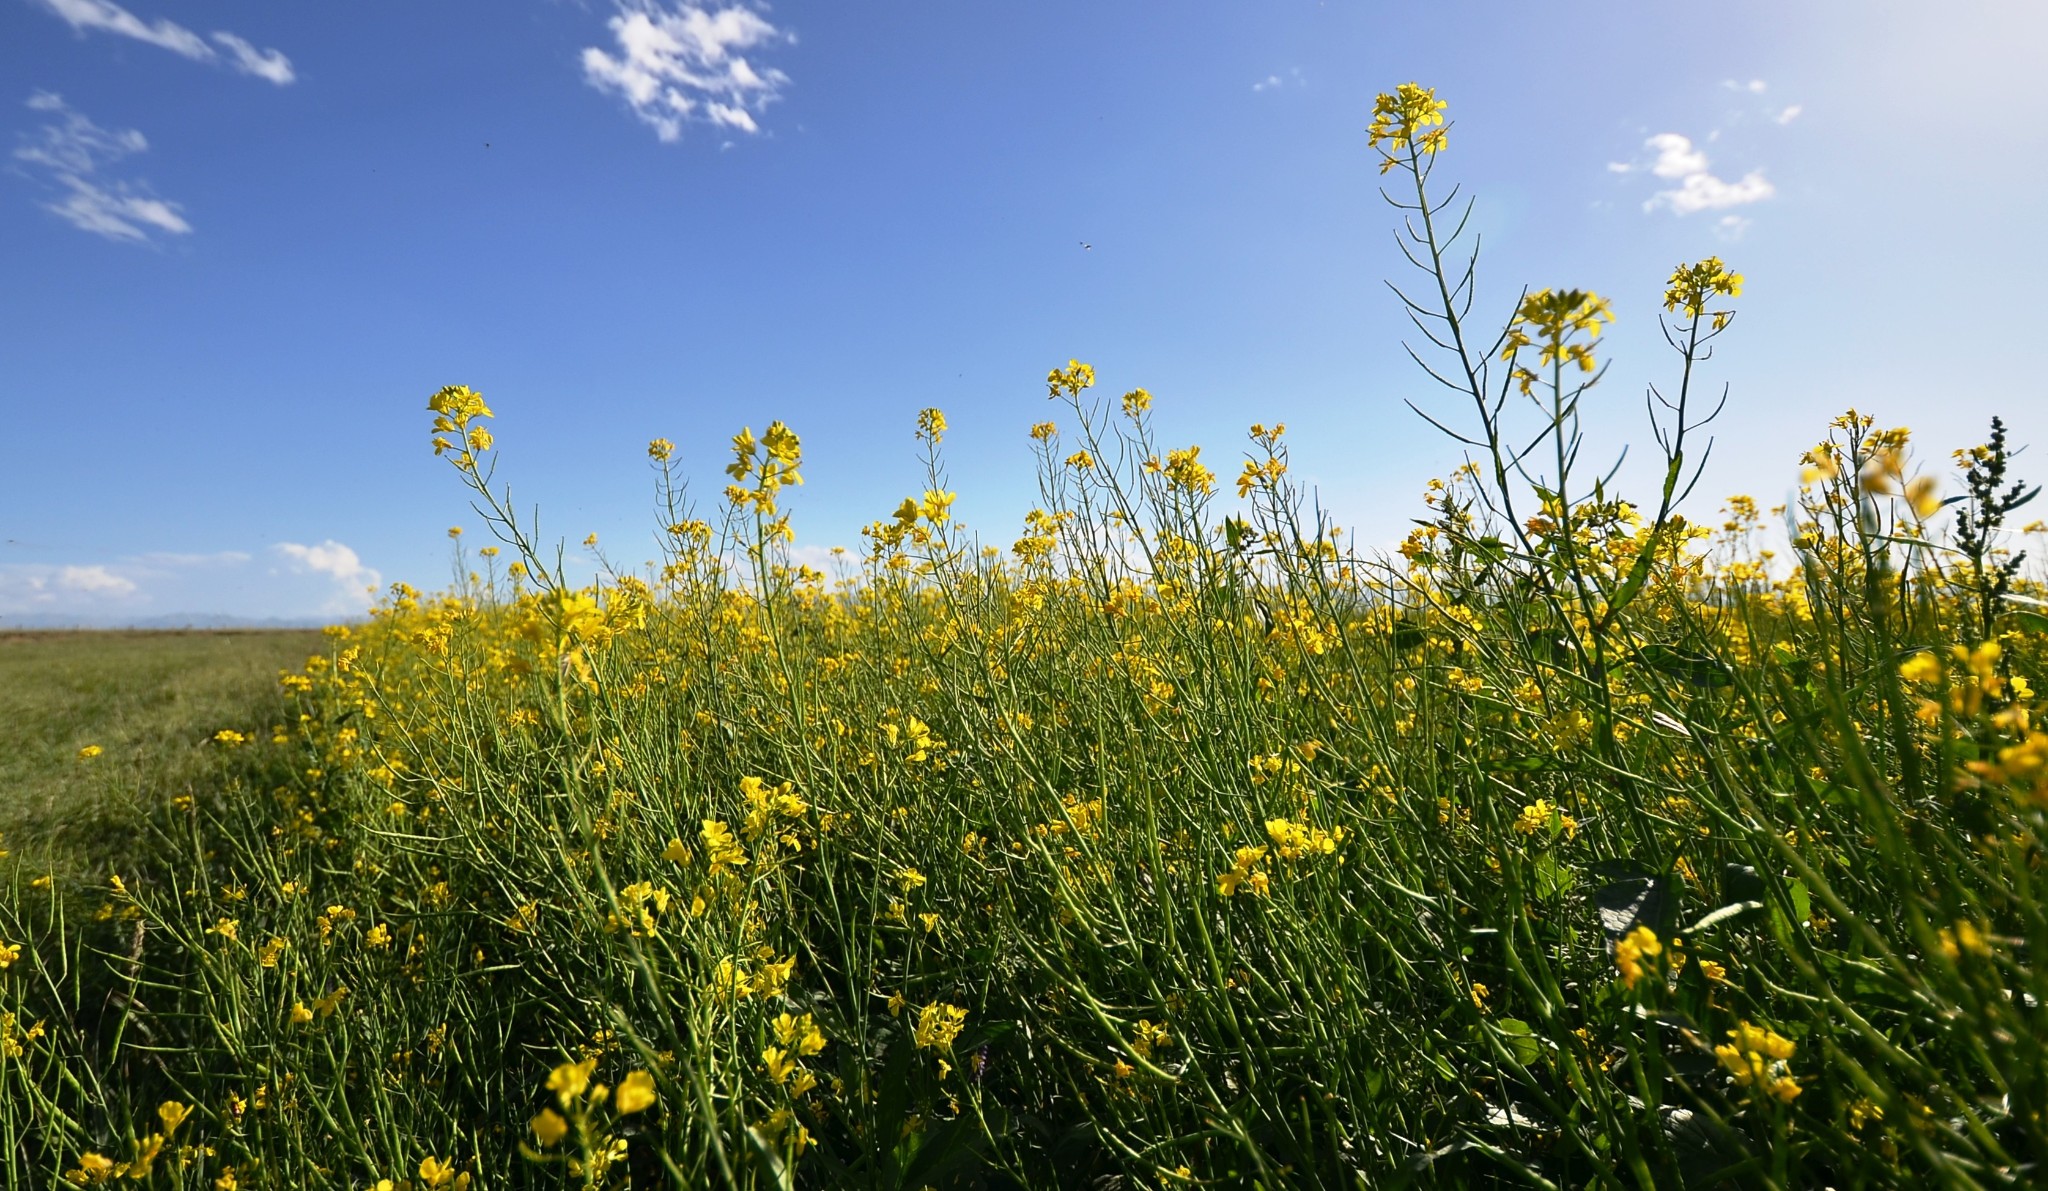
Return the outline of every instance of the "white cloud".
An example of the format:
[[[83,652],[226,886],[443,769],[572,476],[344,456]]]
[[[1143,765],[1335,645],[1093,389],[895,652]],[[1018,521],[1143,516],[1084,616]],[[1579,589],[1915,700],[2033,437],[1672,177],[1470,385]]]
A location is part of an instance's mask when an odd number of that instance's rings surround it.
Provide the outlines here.
[[[109,625],[167,623],[189,616],[193,623],[243,619],[329,620],[359,616],[371,603],[366,587],[382,578],[349,548],[331,540],[312,545],[282,544],[269,553],[273,567],[257,568],[249,552],[234,550],[207,552],[147,551],[107,558],[44,562],[0,562],[0,623]]]
[[[217,62],[217,52],[197,33],[166,18],[149,23],[111,0],[41,0],[42,5],[80,32],[97,31],[123,36],[162,48],[194,61]],[[294,81],[295,75],[287,57],[277,49],[260,50],[244,39],[229,32],[215,32],[212,39],[230,51],[230,63],[239,71],[283,86]]]
[[[274,552],[288,560],[288,566],[296,573],[325,575],[337,586],[333,596],[321,610],[325,613],[357,613],[371,605],[372,591],[382,583],[380,572],[363,564],[353,549],[332,538],[315,545],[286,542],[273,546]]]
[[[777,68],[756,68],[743,51],[794,40],[751,9],[735,5],[713,10],[687,0],[613,0],[616,11],[607,23],[616,44],[616,54],[597,47],[586,48],[581,55],[585,81],[596,90],[620,95],[638,118],[655,129],[660,141],[678,141],[686,123],[697,122],[754,133],[760,129],[755,116],[778,97],[790,79]]]
[[[54,585],[61,590],[100,595],[122,596],[134,593],[138,586],[133,580],[113,573],[104,565],[85,566],[62,566],[55,574]]]
[[[1648,138],[1645,147],[1654,150],[1657,156],[1649,168],[1657,177],[1678,178],[1705,171],[1708,165],[1707,157],[1696,148],[1690,138],[1674,133],[1661,133]]]
[[[1658,192],[1644,205],[1646,210],[1654,210],[1662,206],[1681,216],[1704,210],[1715,210],[1754,203],[1773,197],[1776,188],[1758,171],[1753,171],[1736,181],[1729,182],[1705,172],[1688,175],[1678,188]]]
[[[1752,220],[1738,215],[1730,214],[1722,217],[1715,223],[1715,233],[1722,239],[1729,242],[1739,241],[1752,224]]]
[[[136,580],[123,573],[128,568],[101,564],[76,565],[24,564],[0,564],[0,615],[27,614],[46,617],[92,616],[110,612],[131,611],[149,602]]]
[[[1677,187],[1659,191],[1643,204],[1646,211],[1666,208],[1681,216],[1704,210],[1717,210],[1760,202],[1773,196],[1776,188],[1758,171],[1752,171],[1736,181],[1726,181],[1710,172],[1708,158],[1688,137],[1675,133],[1660,133],[1648,138],[1644,146],[1656,155],[1648,169],[1654,176],[1679,181]],[[1616,162],[1608,167],[1617,172],[1630,172],[1634,167],[1616,168]]]
[[[222,31],[213,33],[213,40],[229,49],[233,66],[241,73],[264,79],[280,86],[287,85],[296,80],[295,72],[288,58],[277,49],[259,50],[250,42],[234,34]]]
[[[1767,90],[1767,85],[1765,81],[1760,79],[1752,79],[1745,82],[1732,79],[1723,80],[1723,87],[1733,91],[1745,91],[1752,94],[1760,94]]]
[[[213,57],[213,50],[197,34],[167,19],[150,24],[109,0],[42,0],[43,5],[66,21],[76,30],[97,30],[131,38],[166,49],[195,60],[207,60]]]
[[[40,169],[43,183],[57,193],[42,205],[79,229],[117,241],[149,242],[153,230],[173,235],[189,234],[193,229],[180,213],[180,205],[154,196],[145,182],[99,178],[100,170],[149,147],[146,138],[137,130],[107,130],[72,108],[54,93],[38,91],[26,102],[29,108],[56,117],[33,134],[24,134],[12,157]]]
[[[62,199],[46,204],[46,208],[81,230],[115,240],[140,242],[149,240],[148,226],[175,235],[189,234],[193,227],[178,214],[178,205],[141,194],[131,193],[128,183],[115,183],[111,190],[74,176],[61,176],[58,180],[72,192]]]
[[[1297,87],[1304,87],[1308,85],[1303,71],[1299,66],[1290,69],[1288,76],[1284,78],[1276,74],[1268,75],[1264,80],[1254,83],[1251,88],[1255,93],[1281,88],[1290,82]]]
[[[1803,110],[1802,105],[1794,104],[1788,106],[1772,118],[1779,126],[1788,124],[1798,117]]]

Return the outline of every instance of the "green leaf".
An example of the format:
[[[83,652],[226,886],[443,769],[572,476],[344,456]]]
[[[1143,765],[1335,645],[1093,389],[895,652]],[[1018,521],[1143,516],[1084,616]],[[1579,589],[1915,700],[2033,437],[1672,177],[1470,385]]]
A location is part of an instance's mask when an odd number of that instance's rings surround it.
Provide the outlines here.
[[[1530,1025],[1524,1021],[1514,1018],[1499,1018],[1491,1023],[1497,1032],[1503,1037],[1518,1063],[1526,1067],[1533,1064],[1541,1057],[1542,1048]]]
[[[1534,880],[1535,890],[1539,898],[1550,899],[1569,891],[1575,884],[1577,879],[1576,873],[1566,866],[1559,863],[1555,854],[1546,852],[1537,859],[1534,868]]]
[[[2027,609],[2012,609],[2007,614],[2026,630],[2037,633],[2048,634],[2048,615]]]
[[[1810,920],[1812,911],[1810,892],[1803,880],[1795,880],[1789,888],[1789,894],[1798,924],[1802,924]]]

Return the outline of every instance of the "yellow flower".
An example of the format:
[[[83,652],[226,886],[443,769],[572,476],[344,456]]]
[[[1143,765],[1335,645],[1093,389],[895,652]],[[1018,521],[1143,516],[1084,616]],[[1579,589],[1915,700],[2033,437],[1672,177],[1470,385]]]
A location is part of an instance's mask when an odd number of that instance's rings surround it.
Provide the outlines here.
[[[1284,859],[1293,860],[1318,855],[1332,855],[1345,836],[1342,827],[1329,831],[1284,819],[1267,820],[1266,828],[1277,855]]]
[[[943,412],[935,407],[929,407],[920,411],[918,417],[919,437],[934,445],[939,443],[948,427]]]
[[[1581,372],[1593,372],[1597,366],[1590,343],[1570,342],[1575,335],[1584,334],[1588,341],[1598,338],[1604,325],[1615,320],[1608,300],[1588,291],[1574,290],[1555,291],[1546,288],[1526,295],[1518,310],[1501,353],[1502,360],[1513,361],[1522,348],[1540,344],[1540,359],[1543,366],[1576,365]],[[1522,392],[1527,396],[1538,378],[1529,368],[1517,366],[1513,373]]]
[[[315,1016],[312,1010],[306,1007],[303,1001],[295,1002],[288,1016],[292,1025],[303,1025],[312,1022]]]
[[[825,1047],[826,1040],[809,1013],[797,1018],[786,1012],[779,1015],[772,1024],[778,1042],[785,1047],[792,1047],[805,1056],[817,1055]]]
[[[157,1114],[163,1127],[163,1133],[167,1137],[174,1133],[179,1126],[190,1114],[191,1110],[189,1106],[173,1100],[167,1100],[158,1105]]]
[[[339,986],[330,992],[317,999],[312,1008],[322,1018],[331,1017],[336,1013],[341,1003],[349,995],[349,989],[345,986]]]
[[[761,1064],[773,1083],[780,1085],[787,1081],[797,1068],[797,1063],[784,1048],[768,1047],[761,1052]]]
[[[1134,1035],[1130,1045],[1133,1052],[1142,1057],[1151,1058],[1155,1050],[1163,1049],[1171,1045],[1171,1035],[1164,1022],[1154,1023],[1149,1020],[1141,1019],[1134,1028]]]
[[[88,760],[102,755],[104,749],[98,744],[89,744],[79,749],[77,755],[80,760]]]
[[[1565,815],[1548,799],[1539,799],[1534,803],[1525,806],[1513,825],[1516,832],[1525,836],[1531,836],[1549,829],[1554,820],[1569,838],[1575,838],[1578,823],[1571,816]]]
[[[657,1095],[653,1077],[647,1071],[634,1071],[624,1077],[614,1092],[613,1098],[614,1106],[621,1115],[630,1115],[643,1111],[656,1103]]]
[[[422,1159],[418,1169],[418,1177],[427,1188],[441,1188],[455,1180],[455,1168],[452,1160],[443,1160],[437,1157],[431,1156]]]
[[[1653,959],[1663,953],[1663,946],[1654,931],[1646,925],[1638,925],[1615,945],[1615,962],[1625,986],[1633,989],[1646,972],[1645,961]]]
[[[782,995],[796,965],[795,957],[791,956],[781,960],[765,960],[759,966],[753,979],[750,991],[757,998],[768,999]]]
[[[1392,149],[1411,148],[1422,153],[1433,154],[1445,148],[1443,112],[1448,104],[1437,99],[1434,90],[1411,82],[1399,85],[1393,93],[1382,93],[1377,96],[1373,120],[1368,130],[1371,146],[1383,154],[1381,173],[1398,163]],[[1437,130],[1417,137],[1417,133],[1432,128]]]
[[[701,822],[700,838],[708,852],[710,875],[716,877],[728,868],[734,868],[747,865],[749,861],[747,854],[724,822],[707,818]]]
[[[1258,867],[1265,859],[1269,850],[1263,846],[1245,846],[1237,848],[1232,868],[1217,877],[1217,892],[1224,897],[1234,896],[1242,887],[1257,895],[1265,895],[1270,890],[1270,878]]]
[[[1056,368],[1050,371],[1047,378],[1049,397],[1057,397],[1064,393],[1070,397],[1077,397],[1080,392],[1092,386],[1095,382],[1094,370],[1090,365],[1070,359],[1067,369]]]
[[[1710,257],[1695,264],[1677,266],[1671,276],[1665,296],[1665,310],[1670,311],[1684,310],[1687,317],[1696,317],[1705,312],[1707,304],[1718,294],[1733,297],[1740,296],[1744,279],[1742,275],[1729,272],[1718,257]],[[1717,328],[1725,323],[1725,319],[1717,317]]]
[[[1932,652],[1922,651],[1914,654],[1900,664],[1898,671],[1901,677],[1907,681],[1920,684],[1931,684],[1938,681],[1942,674],[1942,665]]]
[[[1909,482],[1905,489],[1905,497],[1916,515],[1923,520],[1937,512],[1942,507],[1943,501],[1939,494],[1939,482],[1934,476],[1921,476]]]
[[[0,970],[5,970],[9,968],[18,960],[21,953],[21,945],[0,943]]]
[[[1171,487],[1204,495],[1214,493],[1215,473],[1198,461],[1201,447],[1197,445],[1181,450],[1169,450],[1166,463],[1162,464],[1155,458],[1147,461],[1145,466],[1148,471],[1165,475]]]
[[[1788,1103],[1803,1091],[1790,1073],[1787,1062],[1795,1052],[1795,1044],[1766,1027],[1755,1025],[1745,1020],[1727,1034],[1732,1042],[1715,1047],[1715,1053],[1722,1066],[1729,1070],[1736,1084],[1742,1087],[1755,1087],[1783,1103]]]
[[[80,1186],[103,1183],[114,1177],[116,1172],[116,1164],[110,1159],[96,1152],[88,1151],[80,1156],[78,1167],[66,1174],[66,1180]]]
[[[261,950],[258,955],[259,966],[266,968],[275,968],[288,945],[283,938],[273,937]]]
[[[238,938],[238,920],[222,917],[217,922],[210,932],[218,935],[224,939],[232,941]]]
[[[529,1128],[542,1146],[552,1146],[561,1141],[568,1131],[568,1125],[565,1119],[552,1109],[544,1108],[529,1121]]]
[[[664,438],[657,438],[650,441],[647,449],[648,457],[657,462],[667,462],[671,457],[674,450],[674,443]]]
[[[593,1057],[577,1063],[564,1063],[553,1069],[546,1082],[546,1087],[557,1094],[559,1102],[566,1107],[587,1089],[598,1060]]]
[[[1152,399],[1151,394],[1143,388],[1137,388],[1125,394],[1121,401],[1123,412],[1128,416],[1134,418],[1151,408]]]
[[[964,1026],[968,1011],[964,1008],[948,1004],[934,1002],[921,1009],[913,1037],[916,1048],[949,1051],[953,1042]]]

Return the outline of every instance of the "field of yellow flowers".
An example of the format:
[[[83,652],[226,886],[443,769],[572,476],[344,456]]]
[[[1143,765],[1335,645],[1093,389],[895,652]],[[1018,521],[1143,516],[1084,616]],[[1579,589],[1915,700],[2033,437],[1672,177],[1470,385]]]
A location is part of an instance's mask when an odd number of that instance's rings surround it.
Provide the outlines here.
[[[1148,392],[1104,399],[1079,361],[1047,377],[1055,418],[1032,429],[1043,498],[1012,545],[987,546],[952,517],[939,410],[918,419],[926,478],[832,576],[789,561],[802,444],[784,424],[738,434],[723,496],[698,510],[659,439],[647,451],[665,520],[661,563],[580,583],[511,511],[481,394],[456,386],[433,396],[433,439],[495,532],[441,595],[396,585],[367,625],[329,629],[327,651],[285,677],[297,722],[220,728],[217,780],[157,811],[152,850],[89,891],[14,872],[0,906],[0,1126],[10,1187],[112,1184],[195,1188],[1464,1186],[2037,1186],[2048,1150],[2042,856],[2048,833],[2048,735],[2035,720],[2048,618],[2008,517],[2029,499],[2002,435],[1957,455],[1956,480],[1918,469],[1906,433],[1848,413],[1804,456],[1787,549],[1771,550],[1763,510],[1739,497],[1710,525],[1675,511],[1696,478],[1705,345],[1728,330],[1741,278],[1713,259],[1673,271],[1665,314],[1680,376],[1655,405],[1664,484],[1639,506],[1578,474],[1578,397],[1598,379],[1606,301],[1575,289],[1525,292],[1499,331],[1477,331],[1452,210],[1428,189],[1448,129],[1434,94],[1409,84],[1381,98],[1371,135],[1425,281],[1410,304],[1450,403],[1426,408],[1472,461],[1432,489],[1399,556],[1355,552],[1290,478],[1284,427],[1252,426],[1237,476],[1159,441]]]

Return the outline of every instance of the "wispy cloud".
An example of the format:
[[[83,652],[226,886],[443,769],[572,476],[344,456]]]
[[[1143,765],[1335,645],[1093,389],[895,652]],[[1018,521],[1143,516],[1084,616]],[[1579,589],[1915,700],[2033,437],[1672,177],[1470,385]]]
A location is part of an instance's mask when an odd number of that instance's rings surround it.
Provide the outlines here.
[[[1650,136],[1643,145],[1652,155],[1648,162],[1609,162],[1608,171],[1623,174],[1646,171],[1656,177],[1677,182],[1676,186],[1658,191],[1642,205],[1647,212],[1663,208],[1681,216],[1705,210],[1717,210],[1757,203],[1775,195],[1775,188],[1758,169],[1730,182],[1712,173],[1708,157],[1688,136],[1667,132]]]
[[[582,57],[585,81],[601,92],[618,94],[664,143],[679,140],[686,123],[701,123],[751,133],[760,131],[756,116],[778,97],[789,82],[788,75],[771,67],[756,67],[745,52],[795,40],[752,9],[736,5],[714,9],[684,0],[613,0],[616,11],[607,22],[617,53],[596,47],[585,48]]]
[[[1264,79],[1254,83],[1250,89],[1255,93],[1278,89],[1288,85],[1303,87],[1308,83],[1301,68],[1296,67],[1291,69],[1286,77],[1275,74],[1269,75]]]
[[[41,613],[69,614],[83,611],[134,606],[138,601],[139,584],[119,569],[102,564],[80,565],[0,564],[0,614]]]
[[[110,0],[40,0],[41,5],[81,32],[94,31],[126,37],[173,52],[194,61],[213,62],[221,59],[213,45],[194,31],[164,17],[151,23]],[[240,72],[284,86],[294,81],[296,76],[287,57],[277,49],[260,50],[246,40],[228,31],[212,33],[212,41],[228,49],[228,64]]]
[[[374,589],[381,585],[381,572],[364,565],[354,549],[332,539],[328,539],[318,544],[310,545],[289,542],[279,543],[272,548],[294,573],[320,575],[331,579],[335,586],[333,596],[321,610],[324,614],[346,614],[360,612],[370,605]]]
[[[278,49],[260,50],[247,40],[229,32],[215,32],[212,39],[229,51],[232,63],[239,72],[257,77],[281,86],[291,84],[296,77],[293,67],[287,57]]]
[[[35,563],[0,562],[0,620],[39,624],[100,624],[147,623],[168,617],[225,618],[345,619],[361,615],[371,604],[370,586],[382,583],[379,571],[365,565],[352,548],[330,539],[313,544],[281,543],[267,551],[270,566],[256,567],[250,553],[234,549],[209,552],[147,551],[108,558]]]
[[[63,566],[55,573],[53,586],[62,591],[121,596],[132,594],[137,590],[137,584],[127,577],[115,574],[103,565]]]
[[[42,205],[77,228],[115,241],[150,242],[152,231],[173,235],[189,234],[193,229],[180,213],[179,205],[154,196],[145,182],[103,177],[103,169],[148,148],[147,140],[137,129],[111,130],[100,127],[54,93],[38,91],[26,102],[30,109],[44,113],[51,119],[33,134],[24,134],[12,157],[32,169],[55,195]]]
[[[1788,124],[1798,117],[1804,109],[1798,104],[1788,105],[1773,117],[1774,122],[1780,125]]]

